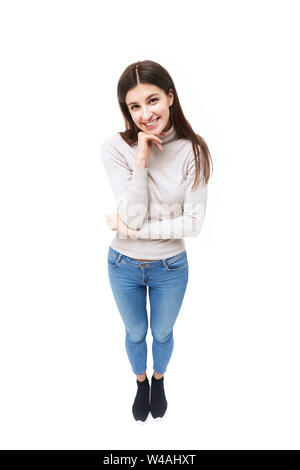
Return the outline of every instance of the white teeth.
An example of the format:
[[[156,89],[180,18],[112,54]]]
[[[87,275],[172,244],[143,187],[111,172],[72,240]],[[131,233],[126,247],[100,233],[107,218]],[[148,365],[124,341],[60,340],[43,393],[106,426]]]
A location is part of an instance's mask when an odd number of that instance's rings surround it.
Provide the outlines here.
[[[156,119],[150,123],[148,123],[146,124],[145,122],[145,125],[150,126],[154,124],[158,119],[159,118]]]

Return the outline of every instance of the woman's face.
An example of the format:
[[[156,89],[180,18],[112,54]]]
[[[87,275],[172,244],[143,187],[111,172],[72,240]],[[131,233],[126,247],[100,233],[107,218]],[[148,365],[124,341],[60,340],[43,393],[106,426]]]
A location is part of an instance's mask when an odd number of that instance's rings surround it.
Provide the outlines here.
[[[170,89],[168,97],[164,91],[155,85],[151,84],[139,84],[127,92],[125,100],[131,116],[137,127],[142,131],[146,133],[151,133],[157,135],[168,130],[171,126],[170,119],[169,121],[170,113],[169,107],[173,104],[174,97],[173,93]],[[153,125],[147,127],[147,123],[153,123],[151,122],[156,121]]]

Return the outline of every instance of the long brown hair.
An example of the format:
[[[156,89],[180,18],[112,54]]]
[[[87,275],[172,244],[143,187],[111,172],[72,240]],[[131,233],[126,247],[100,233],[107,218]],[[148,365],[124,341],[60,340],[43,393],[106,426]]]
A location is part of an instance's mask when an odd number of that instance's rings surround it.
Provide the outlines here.
[[[196,175],[192,190],[196,187],[199,181],[201,168],[205,183],[207,184],[210,177],[211,170],[210,166],[211,156],[207,145],[204,139],[199,135],[194,132],[190,124],[185,117],[181,107],[174,83],[170,75],[164,67],[154,61],[148,60],[134,62],[126,68],[119,79],[117,87],[117,93],[119,105],[122,113],[124,117],[126,130],[119,133],[124,140],[131,146],[137,143],[140,130],[133,121],[126,103],[125,98],[128,91],[129,91],[140,83],[146,83],[153,84],[161,89],[168,95],[170,88],[173,90],[174,98],[172,106],[170,106],[170,120],[178,137],[191,140],[194,154],[195,162]]]

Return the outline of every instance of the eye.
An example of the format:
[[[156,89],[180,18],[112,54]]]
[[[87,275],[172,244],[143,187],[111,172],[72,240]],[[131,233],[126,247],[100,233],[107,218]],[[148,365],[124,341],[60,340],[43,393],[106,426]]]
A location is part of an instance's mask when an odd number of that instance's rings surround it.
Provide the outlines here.
[[[153,98],[149,100],[151,101],[150,102],[154,100],[154,101],[158,101],[158,98]],[[132,110],[133,110],[135,106],[139,106],[138,105],[134,105],[129,108]]]

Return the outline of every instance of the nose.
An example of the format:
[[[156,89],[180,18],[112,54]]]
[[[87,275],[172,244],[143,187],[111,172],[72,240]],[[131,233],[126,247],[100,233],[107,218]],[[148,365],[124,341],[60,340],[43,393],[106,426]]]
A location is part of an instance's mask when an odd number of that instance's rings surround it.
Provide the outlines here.
[[[143,122],[146,122],[151,121],[152,117],[152,112],[147,107],[143,107],[142,110],[142,118]]]

